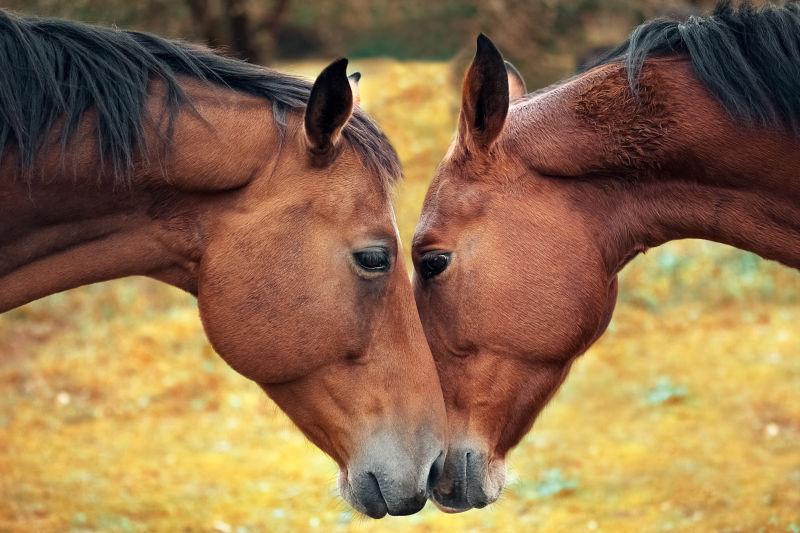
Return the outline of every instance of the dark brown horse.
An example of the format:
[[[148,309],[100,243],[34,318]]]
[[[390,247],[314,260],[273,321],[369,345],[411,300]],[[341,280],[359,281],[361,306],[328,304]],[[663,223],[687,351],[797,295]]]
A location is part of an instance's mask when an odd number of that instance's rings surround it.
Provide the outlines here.
[[[456,512],[495,501],[504,483],[504,457],[526,432],[565,378],[574,360],[604,332],[615,306],[618,273],[635,255],[673,239],[700,238],[726,243],[796,268],[800,267],[800,107],[800,9],[797,4],[758,11],[721,4],[713,16],[681,22],[663,20],[645,24],[602,64],[557,86],[524,97],[522,82],[487,38],[479,36],[477,53],[465,79],[457,137],[437,172],[428,193],[413,244],[417,304],[438,369],[448,411],[450,442],[443,475],[432,495],[441,507]]]
[[[147,35],[57,21],[21,19],[0,10],[0,297],[0,313],[71,287],[132,275],[149,276],[196,294],[207,336],[220,355],[237,371],[258,383],[308,436],[341,466],[340,491],[355,508],[373,517],[417,512],[426,502],[428,479],[444,447],[445,412],[435,367],[421,327],[403,261],[390,200],[390,186],[401,172],[394,150],[374,123],[353,105],[354,96],[343,59],[325,68],[314,84],[213,54],[208,50]]]

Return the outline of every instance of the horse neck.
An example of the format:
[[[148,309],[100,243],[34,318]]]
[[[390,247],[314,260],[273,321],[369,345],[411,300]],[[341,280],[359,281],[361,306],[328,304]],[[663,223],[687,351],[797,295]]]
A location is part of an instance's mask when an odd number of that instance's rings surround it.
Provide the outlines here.
[[[712,143],[696,151],[698,160],[672,168],[666,167],[646,179],[617,180],[585,185],[594,202],[589,207],[610,272],[615,273],[639,252],[675,239],[698,238],[727,244],[782,263],[793,268],[800,268],[800,193],[798,141],[779,135],[746,133],[740,129],[735,133],[739,138],[730,138],[722,145]]]
[[[63,162],[59,155],[45,156],[31,174],[33,178],[25,181],[16,176],[13,157],[5,157],[0,172],[0,313],[45,296],[86,284],[135,275],[150,276],[197,294],[197,269],[209,231],[220,214],[235,201],[237,190],[255,177],[268,172],[277,156],[276,130],[267,101],[227,92],[193,88],[192,99],[202,118],[183,111],[176,122],[172,147],[141,164],[129,184],[115,186],[106,179],[92,179],[101,173],[97,166],[95,142],[71,145]],[[152,146],[155,133],[148,133]]]

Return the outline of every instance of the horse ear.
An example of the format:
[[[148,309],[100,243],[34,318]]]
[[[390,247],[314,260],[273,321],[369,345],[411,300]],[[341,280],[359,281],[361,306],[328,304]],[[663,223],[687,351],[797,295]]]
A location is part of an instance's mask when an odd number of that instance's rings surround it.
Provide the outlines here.
[[[459,127],[461,139],[466,142],[467,147],[473,149],[486,149],[494,142],[501,132],[508,112],[509,102],[509,92],[508,77],[503,57],[492,42],[482,32],[477,39],[476,54],[464,80],[462,92],[462,104]]]
[[[511,102],[527,94],[526,84],[523,77],[517,68],[509,61],[504,61],[507,75],[509,90],[509,98]]]
[[[304,121],[305,132],[312,152],[319,154],[328,153],[338,141],[341,131],[353,113],[353,93],[346,72],[348,61],[345,57],[335,61],[324,69],[317,78],[311,90],[306,109]]]
[[[347,77],[350,85],[353,96],[353,102],[354,107],[360,107],[360,93],[359,84],[361,77],[361,72],[355,72]]]

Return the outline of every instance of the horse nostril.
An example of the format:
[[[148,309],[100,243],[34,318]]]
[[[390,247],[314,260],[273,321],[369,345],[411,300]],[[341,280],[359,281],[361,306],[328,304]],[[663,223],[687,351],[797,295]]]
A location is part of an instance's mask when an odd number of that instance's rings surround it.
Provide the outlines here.
[[[444,455],[444,451],[440,451],[439,455],[437,457],[431,465],[429,473],[427,482],[427,486],[429,491],[437,484],[440,478],[443,471]]]
[[[371,489],[373,494],[378,496],[383,503],[385,503],[385,499],[382,492],[376,475],[372,472],[368,472],[367,476],[371,483]]]

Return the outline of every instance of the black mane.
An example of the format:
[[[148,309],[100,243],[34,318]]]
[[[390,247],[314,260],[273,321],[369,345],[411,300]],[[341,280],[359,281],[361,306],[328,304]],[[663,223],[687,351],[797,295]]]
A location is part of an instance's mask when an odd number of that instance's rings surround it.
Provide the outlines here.
[[[639,75],[647,57],[687,55],[698,77],[732,116],[751,125],[786,129],[796,135],[800,134],[800,5],[792,1],[781,7],[769,5],[759,9],[746,2],[737,8],[728,0],[718,3],[712,16],[706,17],[692,17],[684,22],[668,19],[657,19],[646,23],[635,29],[628,40],[599,60],[598,65],[622,60],[627,70],[630,84],[635,93]]]
[[[159,79],[166,88],[164,101],[168,122],[165,141],[169,142],[172,122],[183,105],[191,105],[180,85],[178,76],[187,76],[265,98],[272,102],[274,116],[279,124],[284,125],[286,111],[304,109],[312,86],[305,80],[215,54],[209,49],[144,33],[106,28],[54,19],[22,18],[0,9],[0,161],[5,150],[13,145],[17,149],[23,173],[30,169],[54,122],[63,117],[62,149],[66,147],[86,111],[93,107],[97,117],[96,127],[101,161],[110,166],[116,178],[126,180],[132,169],[143,139],[149,83],[151,79]],[[388,184],[401,174],[397,154],[376,124],[364,112],[356,111],[342,132],[364,163]]]

